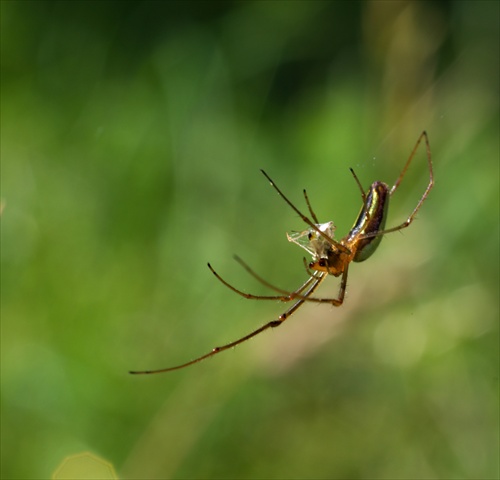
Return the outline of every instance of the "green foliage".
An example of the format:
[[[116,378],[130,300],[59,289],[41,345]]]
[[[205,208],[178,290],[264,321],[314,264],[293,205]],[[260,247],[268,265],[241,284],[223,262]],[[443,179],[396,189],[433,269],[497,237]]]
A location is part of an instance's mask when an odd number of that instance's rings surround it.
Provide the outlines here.
[[[2,479],[50,478],[66,458],[88,451],[112,465],[120,478],[360,478],[498,478],[499,123],[498,96],[499,2],[410,2],[125,2],[1,1],[1,277]],[[205,266],[208,260],[226,280],[248,292],[267,292],[231,259],[235,252],[272,283],[294,290],[305,278],[301,250],[286,241],[285,233],[305,228],[259,173],[262,167],[303,211],[302,189],[306,187],[320,222],[334,220],[339,238],[347,233],[360,208],[360,193],[348,170],[352,166],[366,188],[374,180],[394,182],[423,128],[429,132],[437,182],[415,223],[402,234],[389,234],[370,260],[351,268],[346,303],[338,309],[308,304],[281,327],[204,363],[168,375],[132,377],[126,371],[165,367],[183,362],[241,336],[283,312],[284,304],[243,300],[219,284]],[[427,182],[425,152],[422,148],[392,202],[388,227],[402,221],[412,211]],[[321,290],[323,296],[336,295],[339,283],[333,278]]]

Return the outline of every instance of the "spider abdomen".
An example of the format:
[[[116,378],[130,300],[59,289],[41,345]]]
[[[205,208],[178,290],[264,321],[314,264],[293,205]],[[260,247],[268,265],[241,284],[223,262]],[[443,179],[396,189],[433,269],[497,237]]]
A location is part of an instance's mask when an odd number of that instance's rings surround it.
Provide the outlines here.
[[[384,230],[388,208],[390,195],[388,186],[385,182],[375,181],[366,194],[364,203],[354,225],[346,238],[345,243],[347,247],[354,251],[353,261],[358,262],[362,262],[372,255],[382,240],[382,235],[376,235],[363,238],[363,235],[367,235],[380,232]]]

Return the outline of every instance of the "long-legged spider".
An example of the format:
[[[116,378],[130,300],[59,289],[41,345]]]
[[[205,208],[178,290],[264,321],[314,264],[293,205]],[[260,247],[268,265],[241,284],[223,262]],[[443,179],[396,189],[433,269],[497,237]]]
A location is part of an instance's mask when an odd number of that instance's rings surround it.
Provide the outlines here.
[[[363,204],[356,221],[348,234],[339,241],[334,239],[334,226],[332,221],[320,224],[312,208],[305,189],[303,193],[312,220],[301,212],[282,192],[268,175],[262,170],[263,174],[282,198],[301,218],[310,227],[304,231],[287,235],[289,241],[296,243],[312,255],[312,261],[308,264],[304,261],[306,269],[310,276],[299,288],[292,292],[278,288],[263,279],[238,257],[234,257],[249,273],[266,286],[279,294],[269,296],[248,294],[237,289],[226,281],[208,263],[208,266],[217,279],[234,292],[248,299],[266,300],[295,301],[292,306],[278,317],[239,339],[225,345],[213,348],[210,352],[178,366],[154,370],[138,371],[131,371],[130,374],[149,374],[166,372],[181,369],[199,362],[242,343],[268,329],[278,327],[300,307],[305,301],[330,304],[334,306],[342,305],[345,295],[349,265],[353,262],[362,262],[371,256],[379,245],[383,235],[404,229],[410,225],[434,184],[431,154],[427,133],[423,131],[419,137],[402,171],[392,187],[383,182],[374,181],[366,193],[352,168],[350,170],[361,192]],[[425,139],[429,173],[429,182],[421,198],[406,221],[395,227],[384,229],[388,209],[389,199],[398,188],[423,138]],[[310,296],[328,275],[341,276],[340,288],[337,298],[318,298]]]

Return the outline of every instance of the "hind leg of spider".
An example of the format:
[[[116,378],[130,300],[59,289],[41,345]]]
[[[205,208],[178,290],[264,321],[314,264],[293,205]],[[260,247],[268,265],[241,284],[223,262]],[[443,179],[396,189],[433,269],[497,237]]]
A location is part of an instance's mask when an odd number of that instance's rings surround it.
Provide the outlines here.
[[[364,235],[362,238],[366,238],[383,235],[393,232],[401,230],[408,227],[413,221],[418,211],[427,197],[434,184],[433,170],[430,146],[426,131],[423,131],[419,137],[401,173],[393,186],[389,192],[391,197],[399,186],[423,138],[425,139],[427,159],[428,160],[429,176],[429,182],[423,194],[412,212],[406,221],[395,227]]]
[[[420,135],[405,165],[398,178],[392,187],[390,191],[391,196],[399,186],[405,175],[413,159],[422,140],[425,139],[426,149],[430,178],[429,185],[431,186],[427,188],[426,193],[432,188],[433,182],[433,172],[431,155],[430,146],[427,133],[425,129]]]
[[[352,168],[349,169],[355,180],[360,190],[362,198],[363,204],[367,203],[366,202],[366,194],[357,176]]]

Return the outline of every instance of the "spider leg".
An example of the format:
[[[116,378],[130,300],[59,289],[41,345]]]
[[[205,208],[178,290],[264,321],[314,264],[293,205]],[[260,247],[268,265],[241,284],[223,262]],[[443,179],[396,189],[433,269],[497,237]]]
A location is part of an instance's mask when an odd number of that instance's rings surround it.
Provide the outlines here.
[[[311,206],[306,190],[304,188],[303,192],[305,199],[307,205],[310,213],[314,221],[318,224],[320,223]]]
[[[234,347],[252,338],[270,328],[274,328],[279,326],[288,318],[304,303],[304,299],[300,299],[295,303],[275,320],[270,321],[259,328],[239,339],[225,345],[213,348],[210,352],[178,366],[154,370],[138,371],[130,371],[129,374],[153,374],[167,372],[181,369],[202,361],[217,354]],[[318,277],[313,278],[315,281],[310,285],[308,287],[304,294],[305,295],[310,295],[319,285],[325,276]]]
[[[366,196],[365,191],[364,191],[360,181],[352,168],[350,168],[350,171],[354,178],[361,192],[363,204],[367,203],[366,202]]]
[[[286,302],[299,298],[302,298],[301,292],[308,288],[314,281],[320,278],[320,276],[311,275],[311,277],[301,286],[293,292],[281,289],[271,284],[260,277],[245,263],[239,257],[235,256],[235,259],[253,276],[259,281],[269,288],[285,295],[276,295],[272,296],[262,295],[255,295],[243,292],[227,282],[216,272],[210,264],[207,265],[217,279],[232,291],[248,299],[265,300],[278,300]]]
[[[320,299],[316,300],[319,301],[320,300],[324,303],[331,303],[335,306],[339,306],[343,304],[345,293],[347,286],[347,280],[348,274],[349,264],[346,264],[341,279],[341,281],[339,289],[338,298],[336,299],[330,299],[330,301],[327,300],[329,299]],[[317,301],[315,300],[311,299],[311,301]]]
[[[348,254],[351,252],[343,245],[327,235],[326,233],[320,230],[316,224],[315,224],[296,207],[283,193],[277,186],[274,182],[267,174],[262,168],[261,171],[271,184],[271,185],[278,193],[289,206],[300,216],[303,221],[317,232],[332,245],[342,252]]]
[[[391,196],[399,186],[411,163],[421,142],[422,138],[425,138],[426,147],[426,151],[429,169],[430,177],[430,181],[426,191],[424,194],[424,197],[432,187],[433,181],[433,172],[430,147],[427,132],[424,130],[420,135],[405,165],[398,178],[393,186],[390,191]]]
[[[309,268],[307,259],[304,257],[303,256],[303,261],[304,267],[306,271],[309,276],[313,276],[314,272]]]
[[[434,185],[433,168],[430,147],[428,137],[426,131],[423,131],[419,137],[400,175],[391,189],[389,193],[391,196],[399,186],[421,142],[422,138],[425,138],[427,156],[429,171],[429,182],[424,192],[416,206],[406,221],[399,225],[385,230],[370,233],[362,236],[361,238],[366,238],[383,235],[393,232],[401,230],[408,227],[412,222]]]
[[[297,290],[293,292],[289,292],[281,289],[269,283],[252,270],[241,258],[235,256],[235,258],[242,266],[249,273],[255,278],[269,288],[274,289],[274,290],[287,295],[286,297],[277,297],[283,301],[288,301],[298,299],[305,301],[320,303],[329,303],[335,306],[340,306],[343,302],[347,283],[348,263],[345,267],[341,281],[338,298],[334,299],[330,298],[320,298],[310,297],[310,292],[305,294],[301,292],[309,281],[315,278],[323,280],[327,276],[327,272],[311,272],[312,274],[309,280]],[[306,269],[310,271],[307,266],[306,264]]]
[[[235,258],[242,266],[245,270],[260,282],[269,288],[285,295],[282,296],[259,296],[245,293],[237,289],[221,278],[213,269],[209,264],[209,267],[216,277],[226,286],[236,293],[248,299],[277,300],[286,302],[298,299],[318,303],[328,303],[334,306],[340,306],[343,302],[346,288],[348,265],[346,265],[341,281],[338,298],[317,298],[309,296],[311,292],[302,293],[302,291],[317,279],[322,281],[327,276],[327,272],[320,272],[315,275],[314,274],[300,287],[296,290],[292,292],[276,287],[265,280],[255,272],[239,257],[235,255]]]

